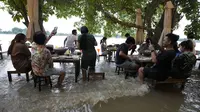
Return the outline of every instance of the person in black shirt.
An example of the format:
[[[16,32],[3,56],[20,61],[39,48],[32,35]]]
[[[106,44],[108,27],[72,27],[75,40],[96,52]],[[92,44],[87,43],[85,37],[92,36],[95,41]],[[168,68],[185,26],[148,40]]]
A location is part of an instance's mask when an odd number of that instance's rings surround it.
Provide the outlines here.
[[[131,49],[134,43],[133,37],[128,37],[125,43],[121,44],[118,48],[116,52],[116,63],[117,65],[122,67],[124,68],[137,70],[139,68],[139,64],[138,66],[135,62],[130,61],[132,60],[126,55],[128,55],[128,51],[131,50],[130,47]]]
[[[163,50],[159,53],[157,55],[152,44],[149,47],[149,48],[151,51],[152,62],[156,63],[151,68],[141,67],[139,68],[138,72],[138,76],[140,80],[140,81],[142,84],[145,77],[148,78],[154,79],[159,81],[166,80],[168,78],[168,74],[171,69],[172,61],[175,57],[176,56],[176,52],[178,52],[177,43],[178,38],[179,40],[179,36],[171,33],[168,33],[164,39],[163,44]]]
[[[133,44],[131,48],[130,47],[131,51],[131,55],[136,51],[134,50],[138,47],[135,45],[135,39],[133,37]],[[129,33],[126,33],[125,36],[126,38],[131,37]]]

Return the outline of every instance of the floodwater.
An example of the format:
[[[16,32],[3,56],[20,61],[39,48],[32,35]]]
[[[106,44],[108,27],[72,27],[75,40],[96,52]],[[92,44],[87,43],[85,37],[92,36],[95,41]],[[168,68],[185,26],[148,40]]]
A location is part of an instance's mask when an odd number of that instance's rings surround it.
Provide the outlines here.
[[[42,86],[42,91],[39,93],[38,88],[34,88],[33,80],[26,82],[25,75],[18,76],[16,73],[12,75],[13,80],[11,84],[8,81],[7,74],[7,70],[13,70],[12,64],[10,58],[4,55],[4,60],[0,60],[0,111],[3,112],[200,112],[200,71],[195,69],[192,74],[185,86],[184,90],[179,89],[180,85],[174,85],[164,84],[152,87],[150,81],[146,82],[146,84],[141,85],[137,80],[131,77],[125,80],[124,78],[124,74],[117,75],[114,71],[115,71],[115,64],[106,62],[101,58],[96,67],[97,69],[106,72],[105,80],[91,80],[88,82],[82,82],[80,75],[78,83],[74,83],[74,69],[75,69],[73,64],[62,64],[56,63],[54,67],[60,67],[64,69],[67,73],[63,85],[63,87],[59,89],[55,87],[57,80],[57,76],[52,77],[53,84],[53,88],[51,89],[47,86]],[[123,40],[119,41],[123,43]],[[7,41],[0,39],[5,42]]]

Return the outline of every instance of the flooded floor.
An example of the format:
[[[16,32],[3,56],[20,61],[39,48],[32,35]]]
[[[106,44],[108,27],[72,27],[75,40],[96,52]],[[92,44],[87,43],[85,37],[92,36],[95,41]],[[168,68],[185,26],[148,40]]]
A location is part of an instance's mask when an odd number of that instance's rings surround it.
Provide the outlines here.
[[[115,72],[115,63],[108,63],[101,59],[101,61],[97,63],[97,69],[106,72],[105,80],[92,80],[88,82],[82,82],[80,76],[78,84],[74,82],[74,65],[70,64],[60,65],[65,69],[67,73],[66,77],[63,84],[63,87],[59,89],[54,86],[57,81],[57,76],[52,77],[53,84],[53,88],[51,89],[47,86],[42,86],[42,90],[40,93],[37,88],[33,88],[33,80],[26,82],[25,75],[17,76],[17,74],[12,74],[13,82],[11,83],[8,82],[7,74],[7,70],[13,70],[11,62],[9,58],[0,61],[0,111],[3,112],[178,112],[176,111],[185,112],[200,112],[200,76],[197,75],[200,73],[198,70],[194,70],[193,76],[191,76],[183,91],[179,90],[179,85],[159,85],[154,88],[146,86],[146,84],[142,85],[139,84],[138,81],[131,77],[125,81],[123,73],[118,76]],[[59,68],[60,64],[58,63],[54,65]]]

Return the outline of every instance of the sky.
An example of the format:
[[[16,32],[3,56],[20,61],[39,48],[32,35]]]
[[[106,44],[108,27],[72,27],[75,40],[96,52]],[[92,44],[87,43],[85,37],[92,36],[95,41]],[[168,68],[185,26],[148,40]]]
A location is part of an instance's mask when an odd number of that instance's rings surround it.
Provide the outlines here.
[[[63,19],[65,18],[59,19],[55,17],[57,16],[50,16],[48,22],[44,22],[44,24],[45,30],[52,31],[55,26],[59,27],[58,28],[58,33],[72,33],[70,32],[74,29],[77,29],[74,27],[74,23],[79,21],[81,19],[77,17],[73,17],[68,19]],[[10,14],[8,14],[8,12],[0,10],[0,28],[5,31],[11,30],[13,27],[26,28],[24,24],[23,25],[22,20],[20,23],[16,22],[14,22]],[[187,21],[185,17],[179,22],[179,28],[174,31],[174,33],[179,35],[181,39],[182,38],[186,38],[186,36],[184,34],[184,29],[186,25],[190,23],[191,22]]]

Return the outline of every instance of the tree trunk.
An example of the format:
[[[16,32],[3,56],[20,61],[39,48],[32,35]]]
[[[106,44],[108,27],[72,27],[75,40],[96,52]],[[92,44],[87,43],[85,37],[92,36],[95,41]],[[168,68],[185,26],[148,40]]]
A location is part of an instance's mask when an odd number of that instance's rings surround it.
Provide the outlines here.
[[[156,26],[156,29],[155,27],[153,38],[152,38],[154,43],[157,43],[161,35],[163,29],[164,19],[164,11],[163,13],[160,20]]]
[[[42,32],[46,33],[43,25],[43,19],[44,21],[43,17],[43,13],[42,8],[43,8],[44,0],[39,0],[39,25]]]

